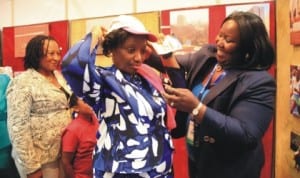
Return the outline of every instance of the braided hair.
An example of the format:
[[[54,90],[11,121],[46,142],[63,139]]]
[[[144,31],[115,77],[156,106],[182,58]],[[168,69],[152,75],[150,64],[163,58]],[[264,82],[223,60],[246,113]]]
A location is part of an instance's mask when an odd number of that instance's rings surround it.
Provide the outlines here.
[[[50,41],[52,40],[57,42],[53,37],[45,35],[38,35],[34,37],[28,42],[28,43],[26,47],[24,61],[24,68],[27,69],[32,68],[36,70],[38,69],[40,64],[40,60],[47,54],[49,43],[46,49],[46,51],[44,51],[44,45],[46,40]]]

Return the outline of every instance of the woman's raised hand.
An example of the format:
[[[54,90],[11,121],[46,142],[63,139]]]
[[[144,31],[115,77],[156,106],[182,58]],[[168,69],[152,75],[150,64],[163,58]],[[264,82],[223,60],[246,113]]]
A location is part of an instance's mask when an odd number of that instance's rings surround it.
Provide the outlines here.
[[[92,40],[90,48],[90,52],[94,49],[97,44],[102,44],[100,43],[104,40],[105,34],[106,36],[107,30],[102,26],[94,26],[91,31],[92,36]]]

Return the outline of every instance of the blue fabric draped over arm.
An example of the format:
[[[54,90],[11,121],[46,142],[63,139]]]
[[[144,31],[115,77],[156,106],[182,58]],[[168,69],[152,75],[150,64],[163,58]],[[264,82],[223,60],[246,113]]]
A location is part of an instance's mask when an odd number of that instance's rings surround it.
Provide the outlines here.
[[[75,94],[80,97],[82,97],[83,93],[82,87],[83,87],[84,76],[84,72],[85,68],[88,63],[93,64],[95,64],[96,53],[94,51],[90,52],[90,48],[92,37],[91,33],[88,33],[83,40],[80,41],[70,48],[66,54],[63,58],[62,63],[62,72],[65,78]]]

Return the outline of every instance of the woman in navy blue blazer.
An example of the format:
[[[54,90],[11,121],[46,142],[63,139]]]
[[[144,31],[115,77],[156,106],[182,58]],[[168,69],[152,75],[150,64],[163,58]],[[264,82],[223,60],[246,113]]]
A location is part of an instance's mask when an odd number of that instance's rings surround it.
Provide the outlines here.
[[[249,12],[235,12],[224,19],[219,32],[216,38],[216,44],[203,46],[199,51],[190,54],[178,56],[170,55],[166,55],[164,60],[172,60],[180,65],[179,70],[185,71],[188,89],[167,87],[164,96],[167,100],[169,104],[178,110],[176,118],[177,122],[177,128],[173,130],[173,136],[178,137],[185,135],[189,154],[189,173],[191,178],[259,178],[264,162],[264,154],[262,142],[262,138],[266,131],[272,119],[274,112],[275,93],[276,88],[274,79],[267,71],[273,63],[275,54],[263,22],[259,16]],[[147,62],[156,65],[154,59],[150,58]],[[173,70],[172,65],[166,66],[167,71]]]

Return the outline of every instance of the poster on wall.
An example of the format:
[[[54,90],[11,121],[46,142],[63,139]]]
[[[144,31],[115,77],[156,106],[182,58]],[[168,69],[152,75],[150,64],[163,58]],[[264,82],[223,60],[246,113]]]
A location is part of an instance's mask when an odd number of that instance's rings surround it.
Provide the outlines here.
[[[209,22],[209,10],[210,9],[207,8],[203,9],[195,9],[187,10],[171,11],[170,14],[170,22],[171,34],[175,36],[182,43],[183,49],[183,50],[187,51],[192,50],[196,50],[204,44],[208,43],[208,38],[209,28],[208,30]]]
[[[263,21],[269,34],[270,34],[270,7],[269,3],[263,3],[259,4],[254,4],[240,5],[226,6],[226,16],[227,16],[233,12],[236,11],[246,11],[254,13],[262,18]]]
[[[296,151],[300,149],[300,135],[295,132],[292,131],[290,136],[291,138],[290,144],[290,148],[292,151]]]
[[[183,48],[186,49],[190,47],[191,48],[195,48],[200,47],[208,42],[209,30],[208,28],[209,24],[209,11],[208,7],[203,9],[197,9],[183,10],[171,11],[170,14],[170,21],[171,35],[175,36],[182,44]]]
[[[32,25],[16,27],[14,30],[14,34],[15,48],[14,52],[15,57],[24,57],[25,55],[25,49],[28,42],[31,38],[37,35],[48,35],[49,33],[49,25],[47,24],[40,24],[36,25]]]
[[[290,113],[295,116],[299,117],[300,115],[300,66],[295,65],[291,65],[290,68]]]
[[[294,45],[300,45],[300,0],[290,0],[289,16],[290,28],[290,43]]]
[[[182,48],[175,53],[179,54],[183,54],[187,52],[192,52],[198,50],[204,44],[208,43],[209,31],[209,8],[198,8],[196,9],[180,9],[167,11],[163,11],[161,19],[162,22],[161,27],[161,35],[160,39],[167,35],[171,35],[171,37],[178,40],[181,44]]]
[[[290,148],[293,152],[293,157],[291,159],[292,162],[295,162],[291,164],[294,164],[294,167],[297,171],[299,174],[300,168],[300,135],[295,132],[291,132],[290,139]]]

